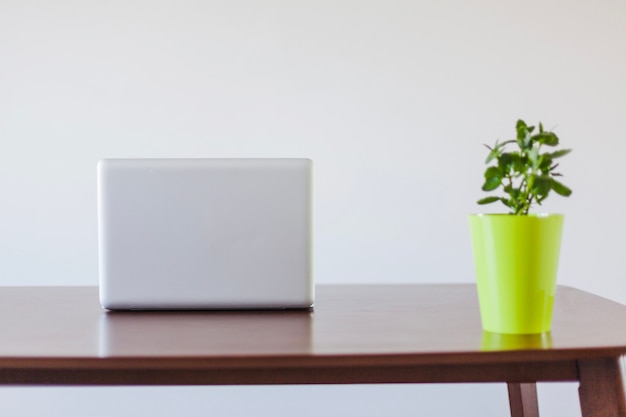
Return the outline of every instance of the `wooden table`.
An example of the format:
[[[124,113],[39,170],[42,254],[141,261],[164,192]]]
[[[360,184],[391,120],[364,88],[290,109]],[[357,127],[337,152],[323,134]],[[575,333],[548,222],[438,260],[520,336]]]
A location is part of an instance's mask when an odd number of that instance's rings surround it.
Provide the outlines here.
[[[0,287],[0,384],[107,385],[288,384],[507,382],[512,416],[538,416],[535,382],[542,381],[580,381],[580,398],[583,416],[626,416],[625,368],[622,355],[626,354],[626,306],[571,288],[559,287],[555,305],[553,331],[549,334],[513,336],[484,333],[481,328],[475,286],[462,284],[444,285],[356,285],[318,286],[315,309],[310,311],[238,312],[106,312],[99,306],[96,287]]]

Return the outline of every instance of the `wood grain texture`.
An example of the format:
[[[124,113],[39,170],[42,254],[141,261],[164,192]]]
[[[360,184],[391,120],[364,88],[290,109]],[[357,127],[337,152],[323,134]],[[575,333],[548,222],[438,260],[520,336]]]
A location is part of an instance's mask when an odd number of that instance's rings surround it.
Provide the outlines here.
[[[309,366],[300,364],[288,365],[278,365],[271,362],[259,362],[253,366],[245,363],[234,366],[222,366],[211,363],[207,365],[196,359],[182,360],[173,358],[154,360],[106,360],[98,364],[91,360],[74,362],[72,366],[66,361],[30,363],[26,366],[11,366],[0,369],[0,383],[32,385],[214,385],[325,384],[407,383],[454,383],[515,381],[522,382],[540,379],[549,381],[576,380],[576,365],[570,361],[558,363],[536,363],[445,365],[358,365],[341,364],[325,365],[316,364]]]
[[[481,328],[475,286],[450,284],[446,285],[335,285],[318,287],[314,310],[274,311],[185,311],[107,312],[98,305],[97,287],[0,287],[0,384],[215,384],[446,382],[492,382],[533,383],[539,381],[573,381],[578,379],[577,360],[616,357],[626,352],[626,334],[622,331],[626,318],[626,307],[572,288],[559,288],[555,306],[553,331],[548,335],[496,335],[483,332]]]
[[[539,417],[539,412],[536,385],[535,383],[508,383],[508,391],[511,414],[511,417]]]
[[[624,357],[620,358],[583,359],[578,362],[580,377],[579,395],[583,417],[626,417],[626,367],[624,363]]]

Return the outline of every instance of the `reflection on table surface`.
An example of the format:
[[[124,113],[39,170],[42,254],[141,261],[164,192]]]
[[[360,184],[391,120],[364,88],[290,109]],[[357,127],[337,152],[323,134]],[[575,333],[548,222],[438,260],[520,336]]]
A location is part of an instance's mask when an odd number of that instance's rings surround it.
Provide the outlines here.
[[[555,352],[569,355],[621,351],[626,347],[626,306],[574,289],[562,287],[558,290],[551,333],[542,335],[501,335],[484,333],[481,326],[475,286],[464,284],[454,285],[338,285],[318,286],[314,310],[254,311],[149,311],[107,312],[98,304],[97,287],[2,287],[0,293],[0,358],[82,358],[162,356],[221,358],[228,356],[290,357],[299,356],[387,356],[408,355],[419,356],[438,355],[463,359],[470,355],[480,357],[499,351],[504,352],[532,350],[535,356],[555,357]]]
[[[281,311],[155,311],[103,312],[100,319],[100,356],[169,355],[180,355],[189,356],[205,354],[210,351],[212,355],[281,354],[309,352],[312,348],[312,312],[308,310],[285,310]]]
[[[539,349],[547,349],[552,347],[552,337],[550,332],[535,334],[502,334],[483,331],[482,339],[481,350],[486,351],[516,350]]]

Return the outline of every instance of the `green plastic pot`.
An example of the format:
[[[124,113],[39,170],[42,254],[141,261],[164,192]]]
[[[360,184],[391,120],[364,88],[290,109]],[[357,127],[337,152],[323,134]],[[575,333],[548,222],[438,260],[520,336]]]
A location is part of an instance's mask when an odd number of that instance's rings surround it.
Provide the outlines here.
[[[564,216],[560,214],[538,214],[525,216],[502,214],[477,214],[469,216],[469,220],[482,325],[485,331],[506,334],[533,334],[547,332],[551,330],[553,304],[556,291],[556,281]]]

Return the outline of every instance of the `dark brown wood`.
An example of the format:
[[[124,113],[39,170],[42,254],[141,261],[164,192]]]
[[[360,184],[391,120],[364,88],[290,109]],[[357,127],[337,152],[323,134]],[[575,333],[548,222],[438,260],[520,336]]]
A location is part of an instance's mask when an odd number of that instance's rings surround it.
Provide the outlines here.
[[[511,417],[539,417],[539,412],[536,385],[535,383],[508,383],[508,390],[511,413]]]
[[[601,380],[612,387],[624,380],[615,376],[615,364],[609,360],[626,354],[626,306],[570,288],[559,288],[555,305],[553,330],[550,334],[511,336],[482,332],[475,287],[471,285],[340,285],[318,287],[315,309],[308,311],[246,311],[108,312],[99,307],[96,287],[0,287],[0,384],[49,385],[295,384],[358,383],[508,382],[525,414],[532,413],[532,393],[527,388],[540,381],[581,381],[581,404],[588,410],[595,410],[601,403],[592,399],[599,391],[593,381]],[[623,409],[623,391],[611,387],[601,402],[611,402],[609,416],[620,415]],[[599,372],[596,364],[605,364]]]
[[[102,362],[99,367],[92,361],[73,361],[73,366],[66,362],[44,363],[5,367],[0,373],[0,383],[47,385],[192,385],[305,384],[353,384],[376,383],[450,383],[524,381],[532,380],[539,374],[546,380],[575,380],[577,369],[572,361],[561,362],[535,363],[444,365],[376,365],[370,366],[339,364],[339,357],[333,365],[273,365],[270,361],[253,366],[248,364],[230,365],[203,364],[197,359],[183,360],[174,358],[168,361],[128,359]]]
[[[99,307],[96,287],[0,287],[0,361],[10,358],[31,359],[45,357],[63,360],[68,358],[173,357],[197,357],[206,360],[228,360],[241,357],[248,359],[315,360],[335,356],[346,356],[357,362],[393,361],[400,356],[399,363],[466,363],[576,360],[582,357],[614,357],[626,351],[626,306],[570,288],[559,288],[555,307],[553,329],[550,335],[510,336],[484,333],[481,328],[475,287],[471,285],[332,285],[318,287],[314,311],[244,312],[108,312]]]
[[[578,364],[580,375],[579,395],[581,404],[582,417],[626,417],[626,368],[623,357],[615,357],[617,358],[587,359],[581,359]]]

